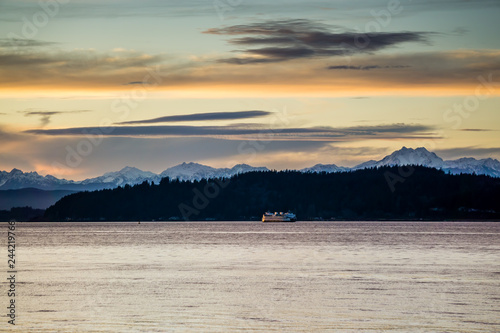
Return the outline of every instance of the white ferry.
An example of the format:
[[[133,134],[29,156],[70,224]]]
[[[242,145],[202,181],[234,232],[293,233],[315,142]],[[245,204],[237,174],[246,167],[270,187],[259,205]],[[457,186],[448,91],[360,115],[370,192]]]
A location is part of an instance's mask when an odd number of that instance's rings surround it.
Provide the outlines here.
[[[295,222],[296,220],[296,215],[290,212],[285,213],[281,212],[277,212],[273,213],[269,212],[267,212],[263,214],[262,218],[262,222]]]

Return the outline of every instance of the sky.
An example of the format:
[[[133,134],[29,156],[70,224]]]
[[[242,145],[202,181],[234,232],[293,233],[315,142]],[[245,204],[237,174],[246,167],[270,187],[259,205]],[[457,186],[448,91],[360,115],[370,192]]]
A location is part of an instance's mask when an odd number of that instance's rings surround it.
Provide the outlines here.
[[[0,0],[0,170],[18,169],[75,180],[94,177],[129,166],[158,173],[181,162],[195,162],[216,167],[229,167],[241,163],[277,169],[299,169],[320,163],[352,166],[373,159],[377,160],[402,147],[424,147],[447,160],[465,157],[500,159],[500,20],[500,1],[494,0],[357,0],[304,1],[222,0],[184,1],[170,0]]]

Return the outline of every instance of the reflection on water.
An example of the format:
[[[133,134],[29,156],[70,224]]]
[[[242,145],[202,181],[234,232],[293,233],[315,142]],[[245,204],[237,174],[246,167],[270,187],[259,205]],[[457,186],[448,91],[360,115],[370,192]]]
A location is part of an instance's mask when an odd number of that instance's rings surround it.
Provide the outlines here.
[[[466,332],[500,331],[500,223],[361,223],[357,222],[274,224],[235,222],[175,223],[143,223],[70,223],[18,224],[18,261],[17,330],[40,332],[68,331],[117,332],[150,332],[181,331],[210,332],[253,331],[271,332],[352,331],[443,331]],[[7,296],[2,292],[1,304],[8,304]]]

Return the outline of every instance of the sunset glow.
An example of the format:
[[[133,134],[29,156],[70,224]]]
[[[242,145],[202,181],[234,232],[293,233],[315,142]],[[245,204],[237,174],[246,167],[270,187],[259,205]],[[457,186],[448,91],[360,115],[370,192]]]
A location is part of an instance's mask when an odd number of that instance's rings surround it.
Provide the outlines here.
[[[429,2],[391,1],[318,1],[311,3],[300,1],[225,1],[222,7],[210,1],[61,1],[7,0],[0,5],[0,170],[20,169],[74,179],[96,176],[128,166],[159,172],[178,163],[190,161],[218,166],[240,163],[279,169],[306,167],[320,162],[349,166],[371,159],[378,159],[402,146],[427,148],[449,158],[468,156],[479,158],[500,158],[500,42],[498,38],[500,3],[495,1],[465,1],[445,0]],[[84,145],[91,146],[77,165],[67,165],[68,152]],[[249,142],[263,147],[255,154],[248,154],[237,148]],[[225,112],[232,116],[212,119],[210,115]],[[261,116],[247,117],[249,111],[262,111]],[[151,120],[170,116],[169,122]]]

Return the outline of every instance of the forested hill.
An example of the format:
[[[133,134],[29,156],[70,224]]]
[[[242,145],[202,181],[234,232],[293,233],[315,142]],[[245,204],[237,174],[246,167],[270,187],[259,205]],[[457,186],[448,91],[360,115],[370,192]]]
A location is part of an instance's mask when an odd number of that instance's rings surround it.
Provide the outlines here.
[[[170,220],[203,220],[207,219],[226,220],[243,220],[260,219],[264,211],[293,211],[300,220],[320,218],[325,219],[369,220],[388,219],[500,219],[500,179],[486,176],[464,175],[450,175],[438,170],[424,167],[382,167],[382,168],[330,174],[302,173],[294,171],[270,172],[253,172],[224,179],[195,182],[182,182],[165,178],[158,184],[143,183],[139,185],[120,187],[115,189],[76,193],[65,197],[46,210],[45,219],[50,221],[79,220],[99,221]]]

